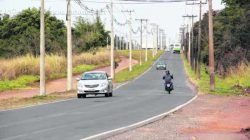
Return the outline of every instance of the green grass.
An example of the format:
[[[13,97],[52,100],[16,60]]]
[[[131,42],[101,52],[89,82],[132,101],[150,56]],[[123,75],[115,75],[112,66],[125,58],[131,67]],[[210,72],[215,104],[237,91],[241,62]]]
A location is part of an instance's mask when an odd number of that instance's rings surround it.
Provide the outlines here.
[[[15,89],[18,89],[28,87],[26,86],[30,83],[32,83],[39,80],[39,77],[37,76],[28,75],[24,75],[22,76],[21,76],[18,78],[14,80],[4,80],[0,81],[0,91]]]
[[[142,63],[142,65],[137,64],[134,66],[133,67],[132,71],[130,72],[128,68],[121,71],[117,73],[115,78],[114,81],[114,82],[119,83],[131,80],[135,78],[144,72],[149,68],[150,68],[155,61],[155,60],[159,58],[159,57],[163,52],[164,51],[160,51],[155,58],[152,58],[150,55],[149,58],[148,62],[144,63]]]
[[[82,64],[84,65],[80,65],[73,68],[73,74],[79,74],[83,72],[92,70],[97,68],[99,66],[95,65],[88,65]]]
[[[206,69],[204,65],[201,66],[201,78],[198,80],[195,73],[191,68],[186,59],[184,59],[183,57],[185,70],[187,74],[193,82],[197,85],[200,92],[204,93],[208,93],[218,95],[226,96],[233,95],[237,95],[241,94],[242,90],[242,88],[245,88],[250,87],[249,73],[243,76],[237,75],[228,75],[228,76],[224,78],[220,78],[218,75],[215,75],[215,83],[216,87],[214,91],[210,91],[209,84],[210,86],[210,82],[209,75],[206,71]],[[237,88],[238,85],[241,88]]]
[[[56,99],[56,96],[49,95],[46,95],[42,96],[33,96],[32,99],[35,100],[39,101],[40,100],[52,100]]]
[[[14,80],[1,80],[0,83],[0,91],[3,91],[17,89],[28,88],[28,85],[33,83],[39,81],[39,76],[37,75],[23,75]],[[73,68],[73,74],[78,74],[95,69],[102,65],[87,65],[83,64],[85,65],[80,65]],[[55,73],[49,74],[49,80],[61,78],[66,77],[66,72],[62,73]]]

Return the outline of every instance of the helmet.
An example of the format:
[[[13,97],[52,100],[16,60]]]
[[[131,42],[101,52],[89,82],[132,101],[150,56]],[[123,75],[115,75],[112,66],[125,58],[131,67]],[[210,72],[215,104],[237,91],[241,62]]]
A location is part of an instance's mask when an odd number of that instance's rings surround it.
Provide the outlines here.
[[[170,74],[169,70],[166,70],[165,72],[166,74]]]

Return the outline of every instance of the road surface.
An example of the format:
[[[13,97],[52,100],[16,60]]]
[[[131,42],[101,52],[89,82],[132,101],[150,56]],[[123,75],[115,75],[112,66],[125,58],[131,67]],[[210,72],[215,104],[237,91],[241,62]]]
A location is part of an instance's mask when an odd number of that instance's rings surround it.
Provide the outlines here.
[[[174,75],[174,81],[175,90],[169,95],[164,90],[162,77],[165,71],[157,71],[154,67],[138,79],[134,80],[114,91],[112,98],[101,97],[95,97],[84,99],[74,99],[56,103],[43,105],[27,108],[8,111],[0,112],[0,140],[32,140],[36,139],[47,140],[76,140],[91,136],[96,134],[136,123],[168,111],[186,102],[195,96],[193,92],[186,84],[187,79],[186,78],[180,56],[179,54],[166,53],[159,59],[167,61],[167,66]]]

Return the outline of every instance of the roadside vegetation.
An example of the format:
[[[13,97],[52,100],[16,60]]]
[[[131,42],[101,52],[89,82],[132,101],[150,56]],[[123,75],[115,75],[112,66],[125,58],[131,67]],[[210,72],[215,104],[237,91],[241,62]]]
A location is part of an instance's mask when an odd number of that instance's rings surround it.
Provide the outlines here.
[[[191,67],[187,64],[186,60],[188,55],[188,51],[183,51],[185,62],[185,66],[187,71],[189,75],[197,84],[202,92],[208,93],[212,93],[220,95],[231,94],[250,93],[250,54],[250,46],[249,48],[250,40],[250,0],[222,0],[226,7],[224,9],[215,11],[213,12],[214,20],[214,52],[215,58],[216,88],[214,92],[209,91],[209,80],[208,71],[209,73],[208,65],[209,61],[208,52],[208,13],[205,13],[201,22],[202,39],[201,40],[201,63],[203,64],[201,68],[201,80],[196,80],[194,69],[197,67],[196,62],[194,58],[198,58],[197,56],[198,44],[198,36],[199,22],[195,22],[193,30],[194,34],[194,38],[192,46],[191,57]],[[184,50],[188,50],[188,38],[186,37],[183,42]]]
[[[40,67],[39,62],[39,57],[40,51],[39,47],[40,23],[40,11],[36,8],[28,8],[15,15],[11,16],[6,13],[0,13],[0,88],[0,92],[6,90],[25,88],[29,85],[39,80]],[[106,47],[108,35],[109,32],[105,30],[104,26],[100,19],[98,13],[95,20],[91,22],[81,17],[78,18],[72,29],[73,51],[73,74],[77,74],[103,66],[109,65],[109,52],[99,48]],[[45,62],[46,68],[46,79],[48,80],[66,77],[66,54],[67,50],[66,35],[66,27],[64,21],[58,19],[47,10],[45,13],[45,41],[46,39],[45,46],[46,58]]]
[[[39,9],[35,8],[28,8],[13,16],[11,16],[5,13],[0,13],[0,58],[11,58],[19,56],[27,55],[38,56],[39,52],[40,18],[40,13]],[[72,29],[73,51],[75,53],[81,53],[85,51],[94,50],[100,47],[103,47],[107,45],[108,31],[105,31],[104,26],[100,19],[99,15],[97,14],[96,18],[92,23],[86,19],[79,17],[75,23]],[[65,24],[63,20],[59,20],[48,11],[46,11],[45,16],[45,41],[45,48],[46,54],[51,55],[66,55],[67,50],[66,35],[66,28]]]
[[[1,59],[0,62],[1,65],[0,70],[0,91],[23,88],[26,88],[26,86],[35,82],[39,81],[39,71],[40,73],[39,64],[39,58],[31,55],[25,55],[27,56],[22,56],[11,59]],[[73,56],[73,74],[79,74],[85,71],[92,70],[104,66],[109,65],[110,61],[109,60],[109,51],[101,49],[94,53],[88,52],[76,55]],[[66,77],[66,57],[61,55],[46,55],[46,79],[49,80]],[[115,59],[119,59],[118,57]]]
[[[243,64],[236,69],[231,69],[227,76],[226,77],[222,77],[219,75],[217,73],[215,77],[216,87],[214,91],[210,91],[209,85],[210,80],[209,77],[208,68],[204,65],[201,66],[201,78],[199,79],[197,79],[195,72],[191,67],[186,59],[183,56],[185,70],[188,75],[193,83],[197,85],[198,89],[201,93],[208,93],[218,95],[245,95],[243,94],[250,86],[250,74],[249,76],[250,71],[250,67],[244,64]]]
[[[239,68],[243,64],[248,65],[250,61],[250,46],[249,48],[250,40],[250,0],[222,0],[223,4],[224,2],[226,7],[225,9],[214,11],[213,16],[214,14],[214,38],[215,68],[216,72],[221,76],[226,76],[230,73],[231,69]],[[201,40],[201,61],[206,65],[208,65],[208,15],[209,14],[205,13],[201,22],[202,39]],[[193,30],[194,34],[194,38],[192,46],[193,46],[193,53],[191,53],[191,57],[196,58],[196,54],[198,43],[198,28],[199,22],[195,22]],[[185,50],[188,50],[188,38],[186,38],[184,42]],[[185,56],[187,56],[187,52],[184,52]]]

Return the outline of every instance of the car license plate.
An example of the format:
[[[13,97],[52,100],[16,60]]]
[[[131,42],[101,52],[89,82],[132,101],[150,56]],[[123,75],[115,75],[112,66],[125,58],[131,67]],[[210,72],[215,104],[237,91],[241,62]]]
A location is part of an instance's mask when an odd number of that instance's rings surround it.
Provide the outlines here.
[[[94,89],[89,89],[86,91],[97,91]]]

